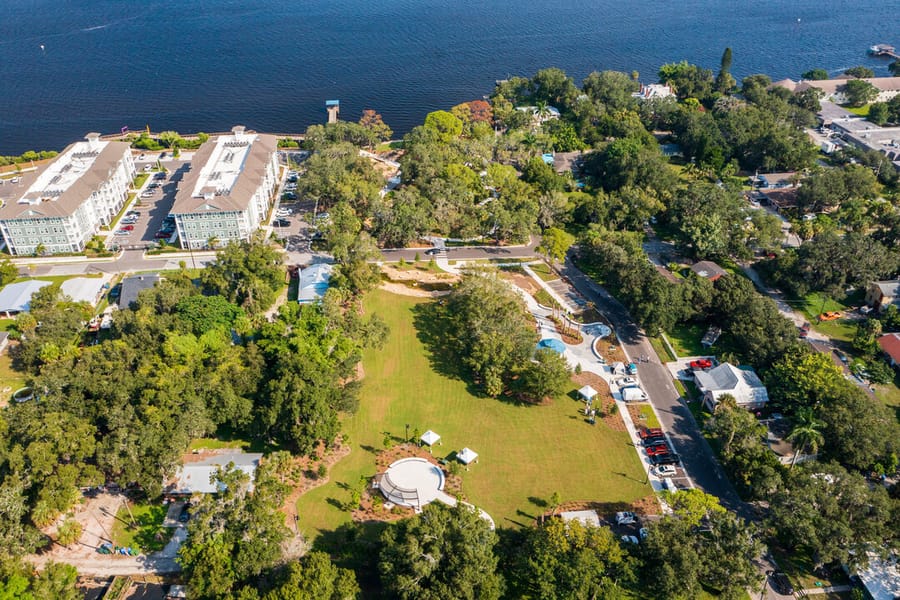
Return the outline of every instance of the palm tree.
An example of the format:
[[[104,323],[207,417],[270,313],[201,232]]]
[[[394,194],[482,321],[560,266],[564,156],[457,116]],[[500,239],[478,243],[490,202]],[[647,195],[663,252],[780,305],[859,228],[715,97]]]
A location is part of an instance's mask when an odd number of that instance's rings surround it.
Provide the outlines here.
[[[797,411],[794,420],[794,425],[790,434],[785,438],[789,441],[795,444],[795,453],[791,465],[792,469],[801,451],[808,449],[813,455],[817,452],[819,448],[824,442],[824,437],[820,430],[824,427],[824,423],[816,418],[814,410],[810,407],[806,407]]]

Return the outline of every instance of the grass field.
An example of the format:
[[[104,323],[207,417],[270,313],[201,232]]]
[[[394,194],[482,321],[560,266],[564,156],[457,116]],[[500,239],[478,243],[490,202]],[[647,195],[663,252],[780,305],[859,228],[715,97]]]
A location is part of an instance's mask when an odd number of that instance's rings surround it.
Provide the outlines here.
[[[814,329],[834,339],[850,342],[856,333],[856,324],[846,319],[839,319],[831,321],[818,322],[818,315],[824,312],[835,311],[844,311],[848,309],[848,305],[817,293],[811,293],[799,300],[790,302],[791,306],[804,314]]]
[[[544,262],[537,263],[528,265],[530,269],[544,281],[553,281],[559,279],[559,276]]]
[[[131,505],[131,513],[123,505],[117,512],[111,534],[114,544],[123,547],[137,547],[144,553],[155,552],[163,549],[170,538],[174,530],[170,528],[163,528],[162,524],[166,515],[167,507],[157,504],[152,505]],[[139,525],[135,527],[131,526],[131,514]]]
[[[679,357],[706,355],[709,351],[701,346],[700,341],[706,331],[706,327],[700,324],[689,324],[681,323],[672,328],[672,332],[667,332],[667,336],[674,350]]]
[[[302,496],[298,503],[300,529],[311,538],[349,521],[349,514],[339,507],[351,497],[346,487],[355,487],[360,478],[374,475],[374,453],[381,448],[386,433],[403,439],[407,423],[411,432],[432,429],[442,436],[443,445],[435,447],[434,455],[444,457],[466,446],[479,453],[479,462],[462,475],[464,496],[491,514],[498,527],[515,527],[530,524],[544,502],[556,491],[565,500],[591,500],[613,504],[628,503],[650,494],[636,453],[625,432],[614,432],[601,423],[589,427],[578,413],[582,404],[564,396],[545,406],[522,406],[500,399],[473,396],[468,383],[453,374],[454,362],[441,357],[439,340],[432,341],[435,332],[429,330],[429,311],[435,305],[421,300],[377,291],[370,293],[365,302],[367,312],[380,315],[390,327],[390,335],[383,349],[365,351],[363,363],[365,374],[358,413],[344,420],[343,428],[349,435],[352,452],[332,468],[329,483]]]
[[[26,375],[18,371],[12,369],[11,360],[7,352],[0,356],[0,392],[5,389],[9,388],[9,393],[3,393],[0,401],[5,402],[10,398],[10,394],[25,385],[26,381]]]

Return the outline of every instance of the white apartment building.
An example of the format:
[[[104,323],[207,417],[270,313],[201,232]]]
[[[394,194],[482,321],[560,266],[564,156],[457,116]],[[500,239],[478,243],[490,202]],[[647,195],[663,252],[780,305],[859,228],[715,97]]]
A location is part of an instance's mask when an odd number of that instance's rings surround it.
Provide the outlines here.
[[[102,141],[99,133],[88,133],[85,140],[71,144],[46,167],[35,172],[22,175],[15,184],[8,180],[0,189],[0,231],[11,255],[28,255],[38,252],[52,254],[81,252],[89,240],[98,233],[101,226],[108,226],[122,208],[135,173],[129,144],[124,142]]]
[[[267,216],[277,184],[277,140],[275,136],[248,132],[241,125],[232,128],[232,134],[219,136],[204,143],[195,154],[189,170],[180,182],[171,214],[174,218],[181,247],[185,249],[201,249],[209,247],[214,239],[218,246],[232,240],[247,240]]]
[[[845,104],[848,100],[842,88],[852,78],[843,78],[841,79],[800,81],[796,82],[790,79],[786,79],[773,83],[772,86],[782,87],[796,93],[812,88],[817,88],[823,92],[822,99],[839,104]],[[866,78],[862,80],[872,84],[878,91],[878,95],[873,102],[887,102],[900,93],[900,77],[880,77],[876,78]]]

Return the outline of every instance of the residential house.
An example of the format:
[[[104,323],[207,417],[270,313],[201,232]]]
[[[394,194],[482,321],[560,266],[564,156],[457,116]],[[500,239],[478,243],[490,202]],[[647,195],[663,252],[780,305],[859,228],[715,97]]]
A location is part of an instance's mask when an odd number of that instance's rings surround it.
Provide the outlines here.
[[[29,280],[21,282],[8,284],[0,292],[0,314],[5,315],[5,318],[12,318],[22,312],[28,312],[30,308],[30,304],[33,294],[39,290],[51,284],[51,282],[35,280]]]
[[[268,215],[277,183],[277,140],[275,136],[247,132],[243,126],[235,126],[230,135],[222,135],[207,141],[195,153],[189,170],[178,185],[175,201],[170,214],[174,218],[179,240],[183,249],[203,249],[236,240],[248,240]]]
[[[144,290],[152,288],[162,279],[157,272],[152,274],[144,274],[131,276],[126,278],[122,281],[118,301],[118,306],[123,309],[130,308],[137,301],[139,293]]]
[[[879,312],[883,311],[888,305],[893,304],[900,307],[900,280],[887,280],[885,281],[877,281],[869,283],[867,288],[865,300],[866,304],[876,311]]]
[[[750,410],[756,410],[764,407],[768,400],[768,393],[758,376],[754,371],[748,368],[738,368],[726,362],[716,367],[706,371],[698,370],[694,372],[695,381],[703,396],[703,403],[710,411],[714,411],[722,396],[729,395],[735,398],[738,406]]]
[[[325,294],[329,286],[329,282],[333,271],[333,265],[325,263],[319,263],[300,270],[299,276],[298,303],[311,303],[321,299]]]
[[[823,92],[823,99],[838,104],[845,104],[848,100],[842,89],[851,78],[837,78],[839,79],[803,81],[796,82],[790,79],[786,79],[773,83],[772,87],[781,87],[787,89],[793,93],[798,93],[813,88],[817,88]],[[875,102],[886,102],[900,93],[900,77],[880,77],[876,78],[862,78],[879,90]]]
[[[798,176],[797,172],[785,172],[781,173],[776,173],[758,174],[750,178],[751,184],[760,189],[778,189],[794,187]]]
[[[108,226],[124,205],[135,173],[135,169],[129,143],[102,141],[99,133],[88,133],[85,141],[73,143],[44,167],[20,177],[18,183],[5,185],[0,190],[0,232],[11,255],[75,253],[83,251],[87,243],[104,226]]]
[[[215,493],[224,490],[223,483],[213,481],[216,471],[229,465],[249,476],[251,481],[250,487],[252,491],[255,473],[263,454],[259,453],[245,453],[238,450],[224,453],[218,453],[202,457],[195,455],[187,455],[185,461],[178,469],[174,477],[165,487],[166,493],[170,494],[185,495]]]
[[[875,600],[897,600],[900,596],[900,559],[896,553],[892,553],[886,558],[882,558],[879,553],[871,551],[867,553],[868,562],[866,568],[858,569],[856,574],[867,593],[866,597]]]
[[[668,84],[641,84],[640,89],[632,94],[632,96],[641,100],[645,100],[657,98],[663,98],[674,97],[675,93],[672,87]]]
[[[891,366],[896,366],[900,365],[900,334],[896,333],[889,333],[883,335],[878,338],[877,343],[882,350],[889,358]]]
[[[712,261],[700,261],[690,267],[693,272],[699,276],[707,279],[712,282],[714,282],[729,273]]]
[[[80,277],[66,280],[61,285],[61,291],[63,295],[67,296],[74,302],[85,302],[95,307],[109,288],[109,283],[113,277],[109,274],[102,274],[102,277]]]

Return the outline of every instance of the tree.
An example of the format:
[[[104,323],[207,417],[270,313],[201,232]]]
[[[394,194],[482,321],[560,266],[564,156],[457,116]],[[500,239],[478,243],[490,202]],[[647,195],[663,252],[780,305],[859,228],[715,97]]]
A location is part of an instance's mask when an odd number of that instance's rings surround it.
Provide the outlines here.
[[[200,279],[206,291],[222,295],[229,301],[242,307],[252,314],[267,309],[275,300],[275,292],[280,289],[284,282],[283,257],[259,236],[254,236],[251,240],[231,241],[217,253],[215,262],[209,265],[202,271]]]
[[[392,130],[388,125],[384,123],[382,116],[374,110],[366,109],[363,112],[359,122],[360,125],[371,132],[376,139],[383,141],[389,140],[393,134]]]
[[[0,286],[4,286],[16,279],[19,275],[17,267],[7,258],[0,262]]]
[[[736,86],[736,82],[734,78],[730,73],[732,61],[732,49],[727,46],[723,53],[720,64],[720,70],[716,78],[714,86],[717,91],[723,94],[730,93]]]
[[[891,113],[888,104],[884,102],[875,102],[870,105],[869,112],[866,118],[877,125],[882,126],[886,124],[891,119]]]
[[[863,476],[849,472],[838,465],[810,462],[793,469],[782,488],[773,495],[770,502],[770,521],[781,543],[790,550],[807,549],[814,558],[816,564],[829,564],[836,561],[845,564],[855,565],[865,561],[867,548],[890,548],[897,540],[897,530],[886,525],[890,516],[889,499],[883,486],[869,486]]]
[[[440,110],[432,112],[427,115],[424,123],[424,127],[432,131],[437,135],[437,139],[443,143],[446,144],[459,137],[462,132],[462,122],[450,112]]]
[[[895,60],[888,65],[888,69],[893,76],[900,76],[900,59]]]
[[[609,110],[635,109],[638,101],[631,95],[639,90],[640,84],[625,73],[614,71],[595,72],[588,75],[583,82],[582,89],[591,99],[604,105]]]
[[[181,137],[179,133],[175,131],[164,131],[159,134],[158,139],[166,148],[173,148],[181,141]]]
[[[828,73],[825,69],[817,68],[805,72],[800,76],[804,80],[826,80],[830,78]]]
[[[712,71],[708,69],[703,69],[686,61],[678,63],[672,63],[661,66],[658,73],[660,82],[669,84],[674,88],[679,99],[683,99],[692,97],[702,101],[710,95],[713,89],[714,81]]]
[[[77,521],[71,518],[67,518],[59,527],[57,541],[64,546],[69,546],[77,541],[81,536],[83,529],[82,525]]]
[[[823,422],[817,419],[813,407],[805,407],[798,410],[794,416],[792,428],[786,439],[796,446],[794,456],[791,465],[792,469],[801,451],[808,451],[814,455],[825,440],[821,431],[824,426]]]
[[[81,600],[83,596],[82,592],[76,587],[78,575],[75,567],[67,564],[50,562],[45,567],[33,580],[31,586],[35,600],[53,599],[58,600]]]
[[[525,395],[538,402],[548,397],[553,398],[561,394],[570,382],[570,370],[565,358],[552,349],[541,349],[536,352],[534,362],[525,367],[522,377],[522,390]]]
[[[447,323],[448,344],[482,384],[487,394],[494,397],[499,396],[512,378],[531,358],[537,336],[530,324],[526,310],[521,300],[504,281],[492,274],[467,274],[447,297],[444,312]]]
[[[434,502],[427,505],[421,514],[389,526],[383,534],[378,567],[385,590],[390,596],[402,599],[433,600],[444,599],[489,600],[499,598],[503,590],[503,579],[497,571],[498,560],[492,550],[498,538],[476,509],[461,503],[451,508],[439,502]]]
[[[196,294],[182,298],[175,307],[175,314],[192,330],[195,335],[200,336],[209,331],[219,329],[229,330],[244,313],[238,306],[219,295],[207,296]]]
[[[848,82],[839,88],[846,98],[847,103],[851,106],[856,107],[863,106],[878,97],[879,91],[874,85],[867,81],[859,79],[849,80]]]
[[[508,571],[510,579],[510,597],[531,598],[538,600],[561,600],[565,599],[588,600],[595,598],[614,598],[621,585],[633,582],[634,562],[624,550],[609,528],[584,525],[579,520],[567,521],[555,517],[546,521],[542,526],[528,529],[522,544],[515,549],[511,567]]]
[[[666,500],[676,516],[693,526],[699,526],[703,520],[714,514],[722,514],[726,512],[725,508],[721,506],[717,497],[706,493],[698,489],[690,489],[667,495]]]
[[[568,250],[575,241],[575,237],[562,229],[552,227],[544,231],[538,250],[547,255],[550,260],[554,262],[564,260]]]
[[[263,600],[352,600],[358,597],[360,590],[353,571],[336,567],[326,553],[315,551],[306,555],[300,560],[289,564],[281,580],[272,591],[266,593]]]
[[[855,66],[844,70],[843,74],[860,79],[865,78],[872,78],[876,76],[873,70],[867,67],[859,65],[861,66]]]

